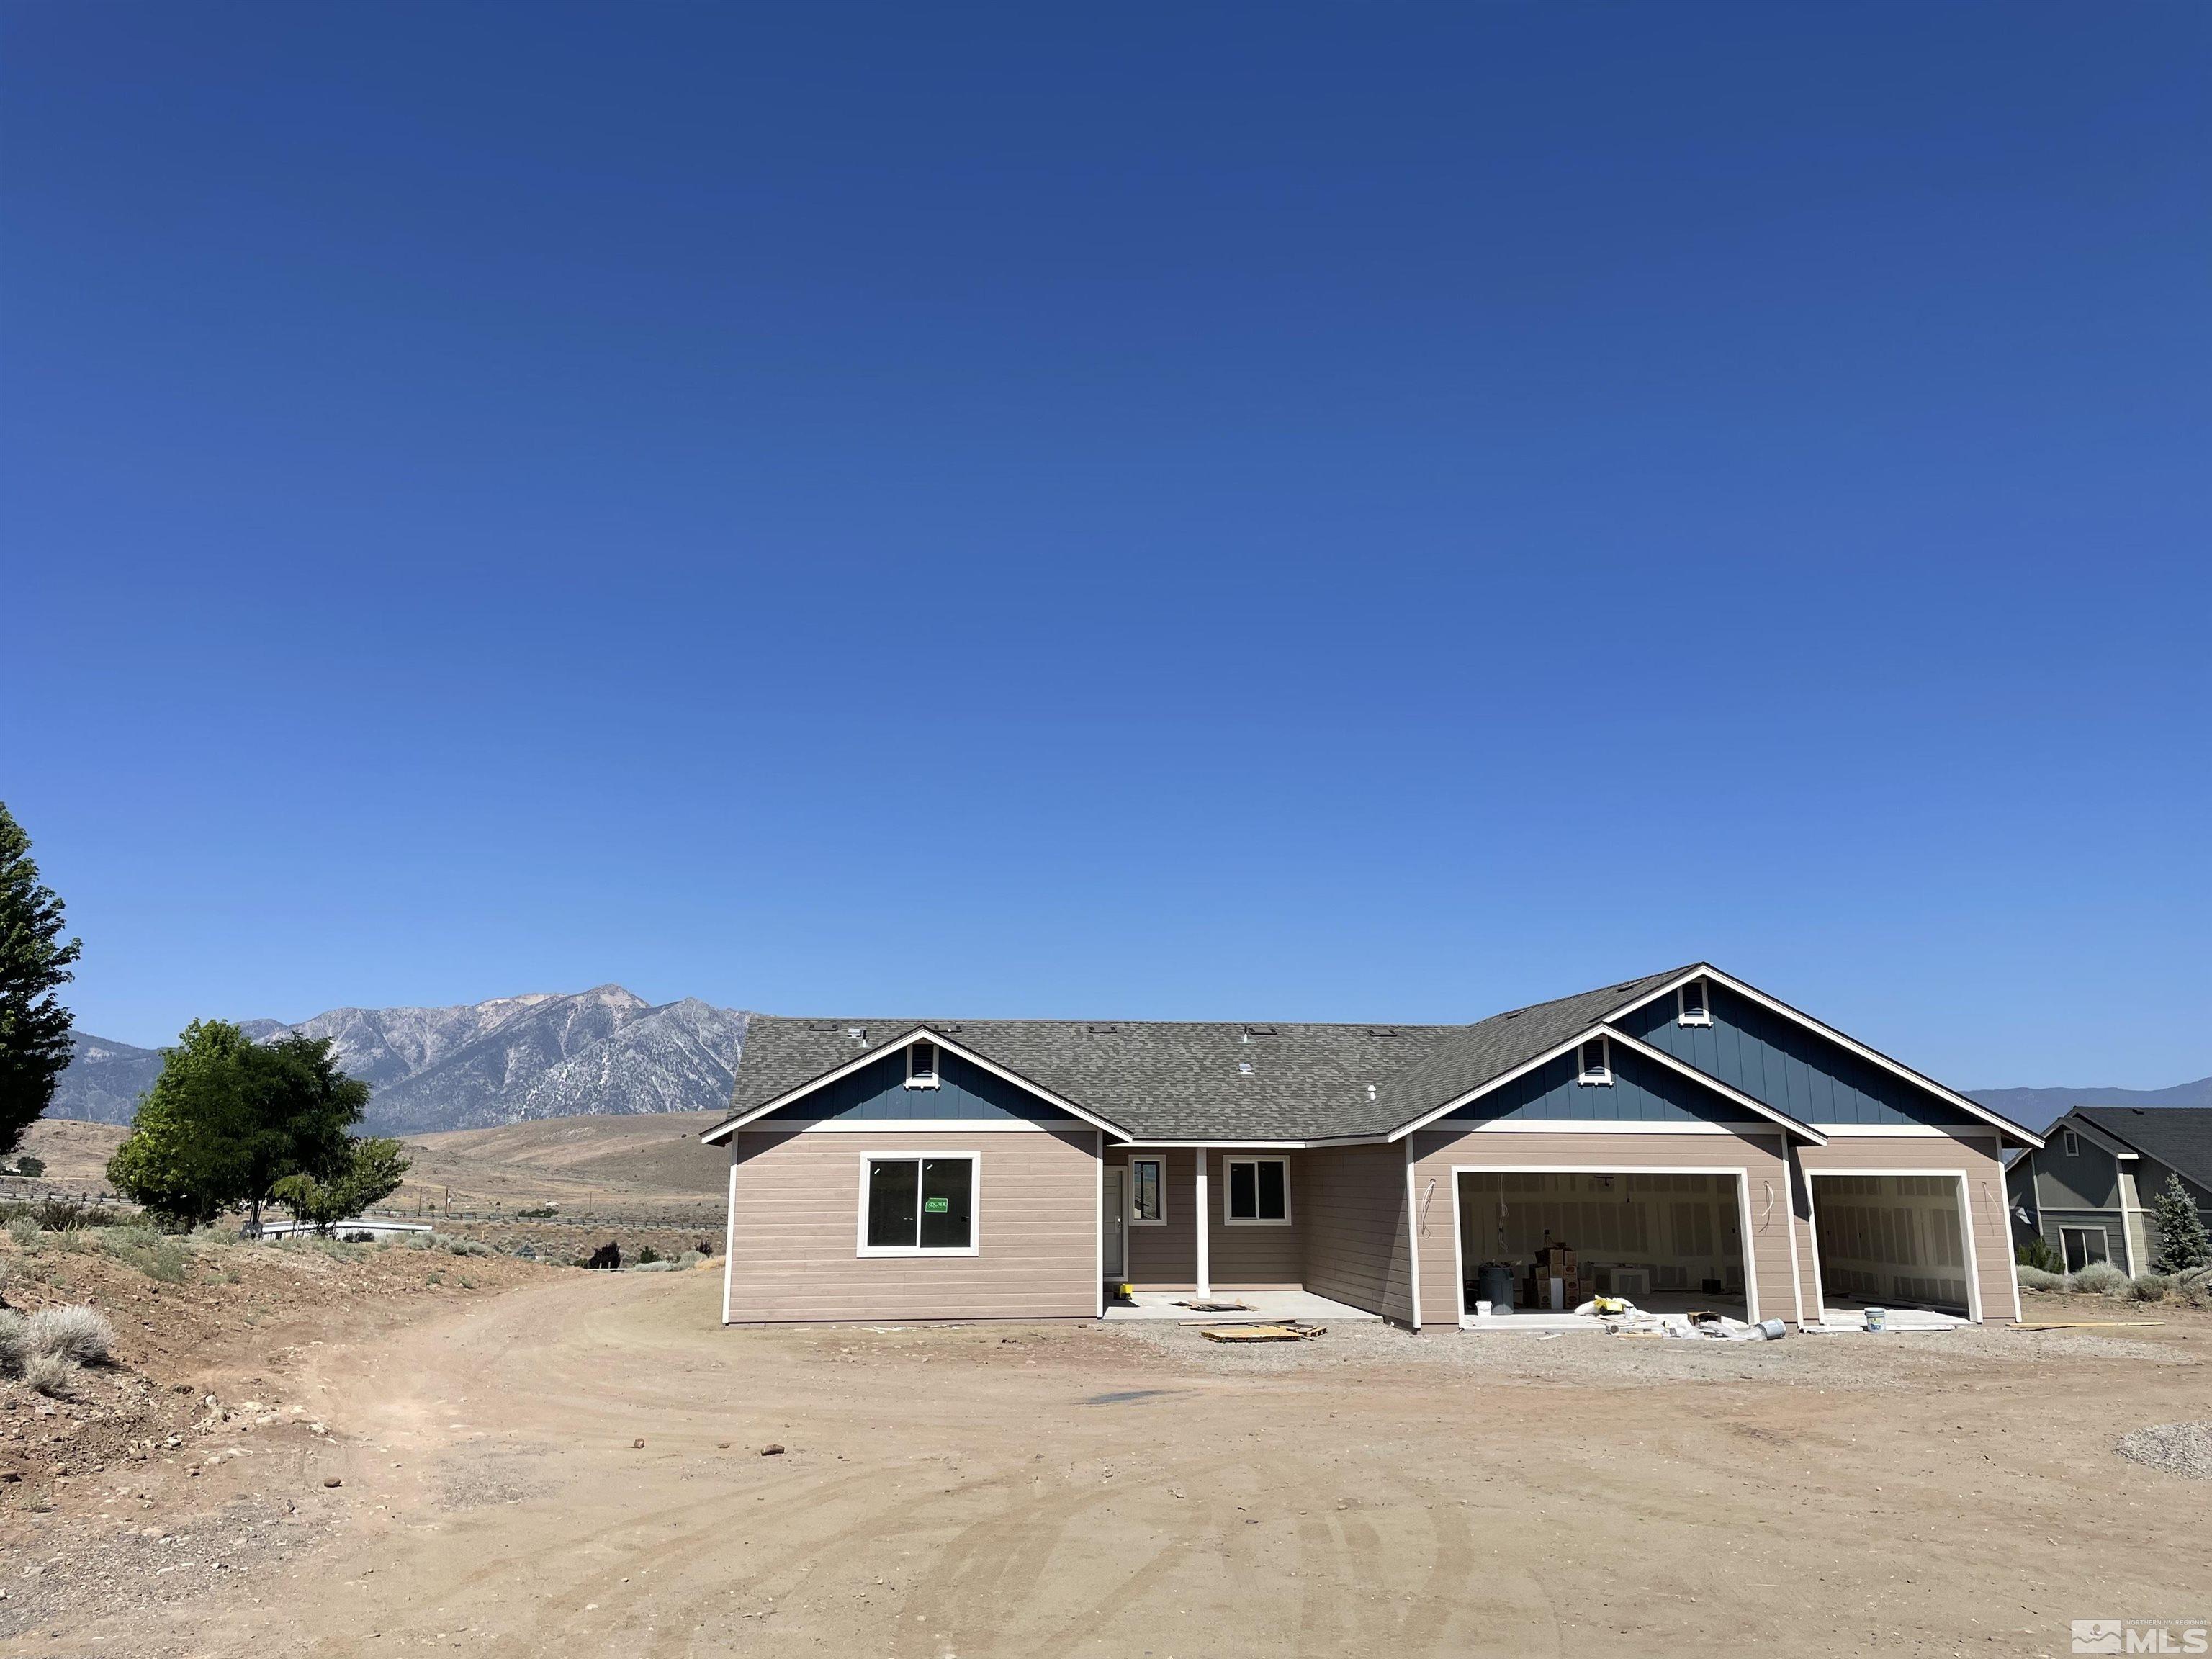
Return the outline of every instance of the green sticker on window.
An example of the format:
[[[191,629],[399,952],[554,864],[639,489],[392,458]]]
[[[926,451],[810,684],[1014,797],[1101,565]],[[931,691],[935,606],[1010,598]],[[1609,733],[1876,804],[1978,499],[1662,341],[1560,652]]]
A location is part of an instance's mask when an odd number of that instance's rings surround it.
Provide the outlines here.
[[[949,1198],[941,1196],[926,1198],[924,1201],[924,1212],[929,1213],[945,1213],[949,1212]]]

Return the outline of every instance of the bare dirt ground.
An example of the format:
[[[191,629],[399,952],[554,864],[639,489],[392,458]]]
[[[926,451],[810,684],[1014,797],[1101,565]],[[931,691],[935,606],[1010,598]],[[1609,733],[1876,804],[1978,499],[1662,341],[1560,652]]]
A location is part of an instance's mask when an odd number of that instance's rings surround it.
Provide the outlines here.
[[[326,1426],[187,1516],[52,1515],[52,1550],[9,1549],[0,1654],[353,1655],[454,1649],[493,1656],[819,1653],[919,1659],[987,1656],[1328,1654],[2066,1653],[2075,1617],[2196,1614],[2212,1606],[2212,1486],[2118,1459],[2113,1442],[2132,1427],[2204,1415],[2212,1316],[2160,1309],[2145,1331],[1817,1338],[1738,1346],[1467,1338],[1343,1326],[1310,1346],[1224,1352],[1173,1327],[718,1329],[719,1274],[593,1275],[550,1271],[514,1290],[413,1307],[410,1318],[353,1342],[300,1348],[285,1393]],[[72,1558],[138,1540],[107,1566],[105,1599],[62,1594]],[[233,1553],[242,1570],[149,1574]]]
[[[547,1206],[594,1213],[672,1212],[720,1228],[728,1171],[727,1150],[702,1146],[696,1137],[722,1116],[717,1112],[568,1117],[410,1137],[410,1180],[394,1206],[425,1201],[474,1212]]]

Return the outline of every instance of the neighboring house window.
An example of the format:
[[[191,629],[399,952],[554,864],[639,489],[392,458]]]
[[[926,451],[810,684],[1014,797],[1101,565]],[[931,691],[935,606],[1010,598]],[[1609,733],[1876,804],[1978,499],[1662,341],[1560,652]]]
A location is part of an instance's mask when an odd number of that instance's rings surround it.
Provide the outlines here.
[[[1290,1217],[1287,1182],[1287,1159],[1280,1158],[1232,1158],[1226,1159],[1227,1223],[1232,1225],[1287,1224]]]
[[[1164,1224],[1164,1160],[1158,1158],[1133,1158],[1129,1166],[1130,1195],[1130,1219],[1133,1224],[1147,1225]]]
[[[1711,1024],[1705,981],[1698,979],[1678,988],[1678,1024],[1686,1026],[1706,1026]]]
[[[1609,1041],[1602,1036],[1584,1041],[1580,1044],[1578,1084],[1592,1085],[1610,1085],[1613,1081],[1609,1062]]]
[[[860,1255],[975,1254],[975,1205],[978,1155],[966,1152],[872,1157],[864,1159]]]
[[[2079,1145],[2077,1136],[2071,1128],[2062,1130],[2061,1140],[2063,1155],[2070,1158],[2079,1156]]]
[[[935,1089],[939,1086],[938,1048],[934,1042],[919,1040],[907,1048],[908,1069],[905,1087]]]
[[[2063,1257],[2067,1273],[2077,1272],[2091,1263],[2108,1261],[2107,1233],[2105,1228],[2062,1226],[2059,1230]]]

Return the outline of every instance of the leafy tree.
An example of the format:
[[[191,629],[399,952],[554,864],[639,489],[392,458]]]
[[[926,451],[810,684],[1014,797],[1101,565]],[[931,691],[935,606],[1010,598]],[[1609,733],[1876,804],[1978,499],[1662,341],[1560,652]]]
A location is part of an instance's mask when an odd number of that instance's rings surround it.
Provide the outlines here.
[[[2154,1198],[2154,1217],[2160,1243],[2153,1270],[2166,1275],[2212,1264],[2212,1239],[2198,1211],[2177,1175],[2170,1175],[2166,1186]]]
[[[61,941],[64,907],[52,890],[40,882],[27,836],[4,804],[0,802],[0,1157],[15,1152],[29,1125],[45,1112],[74,1048],[70,1016],[53,994],[74,977],[70,970],[81,951],[80,940]]]
[[[254,1043],[234,1024],[196,1020],[183,1034],[179,1046],[165,1052],[163,1070],[138,1109],[132,1132],[107,1166],[110,1182],[157,1217],[179,1224],[203,1223],[238,1205],[250,1207],[250,1231],[258,1232],[261,1209],[281,1181],[300,1175],[327,1185],[354,1169],[354,1144],[348,1131],[362,1117],[369,1093],[367,1085],[344,1075],[331,1059],[331,1039],[289,1035],[268,1044]]]
[[[336,1224],[356,1215],[388,1196],[400,1186],[410,1165],[398,1140],[379,1138],[352,1141],[345,1165],[323,1180],[305,1173],[291,1175],[276,1182],[271,1196],[292,1212],[295,1218],[327,1235]]]

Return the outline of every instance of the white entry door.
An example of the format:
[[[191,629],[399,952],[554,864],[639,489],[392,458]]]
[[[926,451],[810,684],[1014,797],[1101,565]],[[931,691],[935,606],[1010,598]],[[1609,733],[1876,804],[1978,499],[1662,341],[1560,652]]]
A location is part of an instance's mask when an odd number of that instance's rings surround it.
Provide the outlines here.
[[[1125,1170],[1120,1168],[1109,1168],[1103,1170],[1103,1204],[1101,1218],[1103,1274],[1109,1279],[1118,1279],[1126,1273],[1127,1206],[1124,1188]]]

